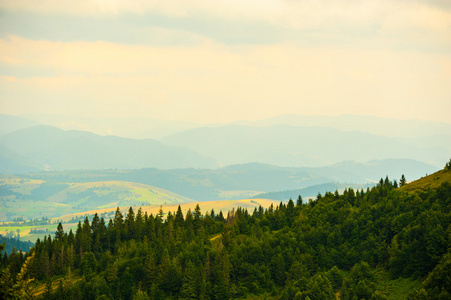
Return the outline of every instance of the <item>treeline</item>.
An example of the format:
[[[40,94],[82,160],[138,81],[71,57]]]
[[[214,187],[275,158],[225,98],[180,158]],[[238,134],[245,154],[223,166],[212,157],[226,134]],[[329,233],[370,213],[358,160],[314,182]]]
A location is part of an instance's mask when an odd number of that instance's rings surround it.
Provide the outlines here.
[[[0,244],[5,244],[5,248],[3,249],[4,253],[1,250],[0,253],[2,255],[6,254],[5,258],[4,256],[5,263],[2,263],[2,265],[6,265],[8,254],[10,254],[14,251],[20,250],[18,251],[21,251],[28,252],[32,246],[34,246],[33,242],[27,241],[20,241],[19,239],[11,237],[7,237],[0,235]],[[15,249],[17,250],[12,250]]]
[[[30,194],[24,194],[15,192],[14,190],[16,186],[13,184],[4,184],[0,185],[0,196],[14,196],[18,199],[28,200],[33,201],[44,200],[51,196],[68,187],[68,185],[63,183],[53,182],[42,182],[36,189],[32,189]],[[18,183],[23,183],[24,181],[22,180]]]
[[[339,189],[349,188],[349,184],[340,183],[336,182],[325,183],[306,187],[299,189],[294,189],[282,191],[262,193],[254,196],[251,198],[259,198],[272,199],[282,201],[291,198],[295,198],[299,195],[303,195],[304,198],[311,197],[315,197],[319,193],[323,194],[328,191],[331,191]],[[361,188],[366,189],[367,187],[371,187],[375,184],[353,184],[353,187],[361,189]]]
[[[26,278],[34,278],[40,283],[47,283],[45,293],[41,294],[41,298],[52,299],[220,299],[262,297],[281,299],[335,299],[336,295],[341,299],[387,299],[386,291],[378,289],[375,269],[383,270],[393,277],[412,277],[426,280],[409,294],[408,299],[449,299],[451,295],[451,186],[447,181],[436,189],[414,193],[408,193],[398,189],[386,178],[378,186],[365,190],[346,189],[343,194],[329,192],[306,204],[300,198],[265,209],[261,207],[250,212],[240,208],[228,213],[227,217],[213,211],[203,215],[199,206],[184,215],[179,207],[176,213],[168,213],[165,218],[162,210],[155,216],[130,209],[125,217],[117,208],[114,218],[107,222],[96,215],[91,221],[80,222],[76,231],[67,233],[59,226],[54,238],[49,236],[38,242],[27,255],[12,254],[2,261],[3,268],[0,283],[0,296],[16,295],[20,298],[32,297],[31,287],[26,282]],[[58,288],[52,290],[51,281],[59,281]]]
[[[18,218],[15,218],[13,221],[0,223],[0,227],[5,227],[16,226],[14,227],[23,226],[32,226],[47,225],[52,224],[52,221],[46,217],[41,218],[43,219],[25,220],[21,217]]]

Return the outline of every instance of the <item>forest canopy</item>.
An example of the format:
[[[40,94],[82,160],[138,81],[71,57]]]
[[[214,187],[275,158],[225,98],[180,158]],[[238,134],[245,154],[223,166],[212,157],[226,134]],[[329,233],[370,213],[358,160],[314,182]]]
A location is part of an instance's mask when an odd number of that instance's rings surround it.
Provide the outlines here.
[[[343,194],[328,192],[307,203],[300,198],[266,208],[260,207],[250,211],[238,207],[225,215],[212,211],[202,215],[199,205],[184,215],[179,207],[178,211],[148,215],[141,210],[121,212],[118,207],[113,219],[105,220],[97,215],[80,223],[75,231],[65,232],[60,224],[54,237],[50,236],[38,241],[28,253],[14,251],[9,255],[3,254],[0,284],[1,298],[92,299],[219,299],[264,297],[278,299],[363,299],[389,299],[391,292],[381,286],[380,281],[398,278],[410,278],[415,284],[407,299],[448,299],[451,293],[451,185],[447,179],[438,186],[409,191],[386,178],[375,187],[365,190],[344,189]],[[432,179],[449,176],[450,170],[444,170],[432,175]]]

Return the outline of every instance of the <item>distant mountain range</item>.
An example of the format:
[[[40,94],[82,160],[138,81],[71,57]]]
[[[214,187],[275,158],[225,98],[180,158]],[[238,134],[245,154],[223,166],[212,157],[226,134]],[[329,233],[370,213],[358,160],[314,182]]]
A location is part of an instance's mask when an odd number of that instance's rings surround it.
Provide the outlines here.
[[[214,160],[203,156],[188,149],[165,145],[153,139],[137,140],[112,136],[100,136],[92,133],[81,131],[66,131],[50,126],[33,126],[0,136],[0,161],[3,162],[0,168],[1,173],[22,173],[26,171],[49,170],[100,169],[106,169],[111,168],[124,169],[148,167],[167,168],[181,168],[192,167],[213,168],[217,166]]]
[[[15,116],[0,114],[0,136],[9,133],[14,132],[14,131],[35,126],[40,125],[42,124],[38,122],[30,119]]]
[[[281,124],[264,127],[258,127],[239,125],[230,125],[219,127],[202,127],[174,134],[161,139],[163,143],[174,146],[184,147],[208,157],[216,158],[220,164],[225,165],[253,162],[258,162],[282,166],[325,166],[347,160],[366,161],[375,159],[404,158],[412,159],[441,166],[447,159],[451,152],[451,137],[443,136],[438,137],[402,139],[380,136],[361,131],[346,131],[325,127],[301,127]],[[427,143],[419,143],[423,138]]]
[[[149,167],[163,169],[188,168],[204,168],[213,169],[230,165],[254,162],[286,167],[326,167],[345,161],[369,161],[377,159],[407,159],[419,161],[440,168],[448,160],[451,153],[451,124],[420,121],[405,121],[359,116],[324,117],[286,116],[257,121],[239,121],[234,124],[216,124],[194,128],[201,125],[191,123],[164,121],[160,125],[169,130],[162,130],[160,137],[163,133],[175,132],[159,139],[135,139],[110,135],[100,135],[90,132],[78,130],[64,130],[51,126],[40,125],[34,120],[5,115],[0,115],[0,173],[22,173],[49,170],[104,169],[136,169]],[[158,128],[158,124],[145,119],[130,120],[131,127],[124,129],[123,133],[129,132],[130,128],[139,128],[139,133]],[[64,128],[64,117],[49,118]],[[388,127],[397,125],[392,134],[387,133]],[[326,172],[339,171],[336,166]],[[89,118],[91,126],[97,124]],[[398,134],[404,134],[400,137],[393,137]],[[383,126],[384,119],[387,123]]]
[[[283,124],[298,127],[326,127],[344,131],[350,131],[357,130],[381,136],[403,138],[434,136],[451,136],[451,124],[421,120],[401,120],[371,116],[351,115],[329,116],[284,115],[253,121],[243,120],[227,123],[206,124],[202,125],[197,123],[171,120],[162,120],[142,117],[134,118],[123,118],[79,117],[42,114],[28,114],[21,116],[22,121],[34,122],[27,127],[39,124],[53,126],[65,130],[78,130],[89,131],[101,135],[111,135],[139,139],[151,138],[160,139],[168,135],[201,127],[220,127],[228,125],[239,125],[257,127],[266,127]],[[0,124],[3,128],[2,118],[6,117],[19,118],[0,114]],[[0,134],[5,134],[1,130]]]
[[[296,201],[301,194],[303,202],[306,202],[308,198],[315,198],[319,193],[323,195],[327,192],[333,192],[337,190],[341,193],[343,189],[347,188],[360,189],[365,189],[368,187],[375,185],[376,184],[362,184],[350,186],[349,184],[333,182],[323,184],[310,186],[303,188],[276,192],[272,192],[257,194],[252,198],[261,198],[277,200],[281,201],[285,201],[289,199]]]
[[[281,115],[275,117],[254,121],[238,121],[233,123],[240,125],[245,125],[262,127],[266,127],[281,124],[303,127],[327,127],[345,131],[350,131],[357,130],[370,133],[375,135],[400,138],[420,137],[440,135],[451,136],[451,124],[422,120],[403,120],[377,117],[373,116],[351,115],[329,116],[315,116],[293,115]]]

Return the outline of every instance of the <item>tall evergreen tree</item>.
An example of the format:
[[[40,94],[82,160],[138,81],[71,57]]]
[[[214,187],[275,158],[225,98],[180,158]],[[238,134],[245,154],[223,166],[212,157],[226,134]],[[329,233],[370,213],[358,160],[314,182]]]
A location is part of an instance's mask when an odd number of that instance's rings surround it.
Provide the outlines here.
[[[180,298],[178,299],[198,299],[198,283],[196,274],[196,270],[192,262],[188,261],[186,264],[183,274],[183,282],[182,287],[180,293]]]
[[[202,215],[201,210],[199,204],[197,204],[194,211],[193,216],[194,217],[193,224],[193,228],[196,233],[198,233],[202,225],[202,219],[201,221]]]
[[[57,228],[57,229],[55,233],[55,239],[59,241],[60,242],[62,242],[63,241],[64,233],[63,227],[60,221]]]
[[[121,237],[122,239],[124,225],[123,216],[119,208],[120,207],[117,207],[114,218],[113,223],[112,229],[114,229],[114,241],[117,246],[121,241]]]
[[[124,235],[125,235],[127,239],[133,239],[135,234],[135,216],[132,207],[130,207],[126,216],[125,219],[124,225],[125,225]]]
[[[303,203],[303,200],[300,194],[297,199],[296,205],[297,207],[301,207]]]
[[[135,226],[135,237],[137,241],[141,241],[143,237],[144,230],[145,224],[143,213],[141,208],[139,208],[137,214],[136,213]]]
[[[87,216],[85,218],[82,229],[82,236],[81,238],[82,248],[84,252],[88,252],[91,251],[92,241],[92,236],[90,224]]]
[[[403,173],[399,182],[399,184],[401,187],[405,185],[406,183],[406,179]]]

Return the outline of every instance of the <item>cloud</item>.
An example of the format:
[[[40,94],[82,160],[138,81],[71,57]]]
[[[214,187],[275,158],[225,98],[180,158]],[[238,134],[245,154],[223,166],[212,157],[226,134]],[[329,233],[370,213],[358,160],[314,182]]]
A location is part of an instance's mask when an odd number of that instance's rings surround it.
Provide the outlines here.
[[[356,25],[362,25],[380,22],[385,16],[413,14],[405,20],[408,27],[409,22],[426,24],[437,20],[430,19],[432,13],[441,11],[441,17],[448,17],[450,5],[446,5],[447,1],[392,1],[388,0],[372,1],[333,0],[321,1],[306,0],[302,1],[296,0],[249,0],[245,1],[233,0],[219,0],[215,1],[205,0],[182,1],[176,0],[159,1],[155,0],[137,0],[133,1],[123,0],[80,0],[75,2],[68,0],[45,0],[41,1],[25,0],[3,0],[0,4],[2,10],[13,12],[26,12],[47,15],[61,15],[84,16],[101,18],[126,14],[143,15],[150,13],[178,18],[207,16],[211,19],[231,19],[236,20],[243,19],[253,21],[263,21],[275,24],[282,24],[305,29],[325,26],[345,20]]]
[[[379,40],[387,46],[393,45],[398,46],[400,37],[406,47],[417,46],[424,41],[436,50],[449,51],[451,44],[449,32],[451,25],[451,10],[443,9],[444,5],[441,1],[393,1],[389,0],[371,1],[342,1],[337,0],[319,1],[250,0],[246,1],[231,0],[155,1],[144,1],[106,0],[90,1],[48,0],[40,1],[6,0],[0,3],[0,7],[6,12],[3,17],[3,35],[14,34],[36,39],[35,35],[43,34],[41,38],[67,41],[88,39],[89,41],[102,40],[123,43],[130,42],[157,45],[174,43],[181,36],[189,36],[181,41],[189,42],[193,39],[207,39],[228,44],[250,44],[255,43],[264,44],[285,43],[289,41],[309,46],[323,43],[359,46]],[[158,30],[166,30],[162,36],[166,37],[171,33],[174,38],[159,38]]]
[[[40,1],[0,0],[0,82],[1,110],[10,113],[37,111],[87,115],[122,116],[148,115],[161,118],[208,122],[269,117],[275,114],[291,113],[312,114],[370,113],[386,117],[448,119],[444,112],[450,111],[451,9],[442,1],[337,1],[252,0],[134,1],[104,0],[90,1],[44,0]]]
[[[21,78],[12,76],[0,78],[0,93],[2,97],[2,110],[9,113],[28,112],[39,110],[83,115],[126,116],[146,115],[165,119],[178,119],[203,122],[228,121],[236,119],[253,119],[288,113],[313,114],[372,113],[385,117],[447,119],[447,112],[451,109],[449,100],[451,80],[448,56],[431,53],[392,51],[385,49],[344,49],[340,47],[320,47],[302,48],[292,44],[270,45],[227,46],[209,42],[190,47],[157,47],[138,45],[126,45],[104,42],[69,42],[35,41],[13,36],[0,41],[0,61],[11,68],[31,68],[54,71],[56,75],[48,76],[35,75]]]

